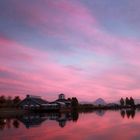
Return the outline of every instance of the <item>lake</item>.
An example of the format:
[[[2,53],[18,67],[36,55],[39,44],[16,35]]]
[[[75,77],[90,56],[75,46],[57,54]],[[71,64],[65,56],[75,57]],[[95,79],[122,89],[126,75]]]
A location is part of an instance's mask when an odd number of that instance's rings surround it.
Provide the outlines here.
[[[0,140],[139,140],[140,138],[140,112],[136,111],[129,110],[125,111],[126,110],[120,111],[107,111],[99,110],[101,111],[97,111],[85,113],[76,113],[78,112],[70,113],[65,113],[61,114],[57,113],[37,114],[29,114],[22,116],[18,116],[14,118],[7,117],[3,118],[0,118]]]

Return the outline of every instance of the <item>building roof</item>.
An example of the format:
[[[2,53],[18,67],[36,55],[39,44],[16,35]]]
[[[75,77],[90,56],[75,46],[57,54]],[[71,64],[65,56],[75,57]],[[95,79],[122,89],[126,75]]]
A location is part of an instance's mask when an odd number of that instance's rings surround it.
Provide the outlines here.
[[[26,98],[19,103],[20,104],[27,100],[30,100],[40,105],[44,105],[48,104],[48,101],[45,100],[38,96],[33,96],[27,95]]]
[[[32,100],[39,104],[48,104],[48,101],[45,100],[40,98],[31,98],[31,100]]]
[[[71,104],[71,101],[70,101],[66,99],[57,99],[55,102],[59,103],[60,105],[60,103]]]

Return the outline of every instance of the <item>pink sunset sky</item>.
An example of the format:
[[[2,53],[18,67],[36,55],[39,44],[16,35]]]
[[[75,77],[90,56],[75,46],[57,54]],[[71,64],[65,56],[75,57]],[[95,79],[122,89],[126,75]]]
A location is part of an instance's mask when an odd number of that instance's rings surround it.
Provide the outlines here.
[[[109,101],[115,101],[120,99],[120,97],[132,96],[138,99],[140,98],[140,17],[140,0],[67,0],[25,0],[21,1],[17,0],[4,0],[0,2],[0,95],[14,96],[18,95],[24,98],[26,94],[39,95],[48,100],[52,100],[56,99],[59,93],[64,93],[68,97],[76,96],[81,101],[93,101],[97,98],[103,98]]]

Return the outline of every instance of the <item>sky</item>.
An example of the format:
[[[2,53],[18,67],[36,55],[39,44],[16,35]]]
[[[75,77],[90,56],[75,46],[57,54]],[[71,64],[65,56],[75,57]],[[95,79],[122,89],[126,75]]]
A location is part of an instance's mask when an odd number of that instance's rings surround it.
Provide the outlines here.
[[[105,100],[114,101],[126,96],[130,97],[131,96],[138,99],[140,98],[140,27],[139,29],[140,21],[140,0],[57,0],[0,0],[0,95],[25,97],[28,94],[41,96],[48,100],[52,100],[56,99],[59,93],[64,93],[68,97],[76,97],[81,101],[93,101],[98,98],[104,98]]]

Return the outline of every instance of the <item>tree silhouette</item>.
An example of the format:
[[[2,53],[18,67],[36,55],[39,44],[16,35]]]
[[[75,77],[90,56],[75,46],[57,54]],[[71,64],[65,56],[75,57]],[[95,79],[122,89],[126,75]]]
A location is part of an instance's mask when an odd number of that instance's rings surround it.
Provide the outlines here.
[[[72,97],[71,103],[72,107],[73,108],[77,108],[79,104],[79,103],[76,97]]]
[[[73,99],[69,98],[66,100],[70,101]]]
[[[13,100],[14,105],[17,105],[21,100],[19,96],[16,96]]]
[[[121,106],[124,106],[125,101],[123,100],[125,99],[121,98],[120,101]]]
[[[3,95],[1,96],[0,97],[0,106],[3,107],[12,107],[17,105],[21,100],[19,96],[15,96],[13,100],[11,96],[6,97]]]
[[[127,96],[125,100],[125,104],[127,107],[130,103],[129,98]]]
[[[4,95],[3,95],[1,96],[0,97],[0,104],[2,104],[6,103],[6,99]]]
[[[134,106],[135,104],[134,100],[131,96],[130,98],[130,102],[129,100],[131,106]]]
[[[12,102],[12,97],[10,96],[9,95],[6,99],[6,106],[12,106],[13,100]]]

